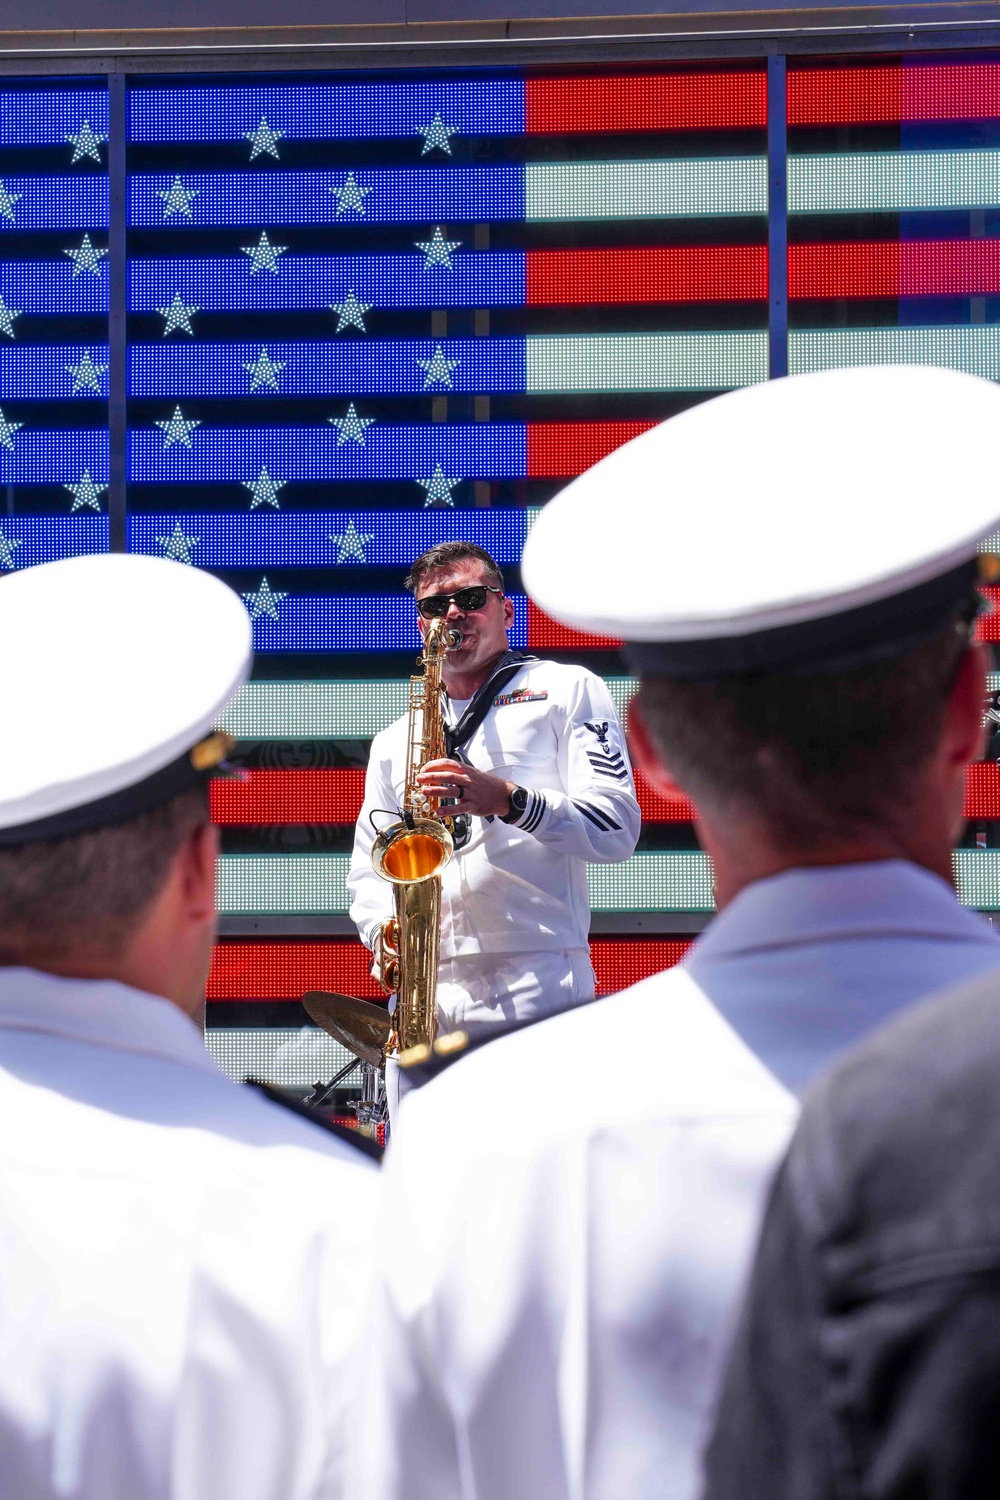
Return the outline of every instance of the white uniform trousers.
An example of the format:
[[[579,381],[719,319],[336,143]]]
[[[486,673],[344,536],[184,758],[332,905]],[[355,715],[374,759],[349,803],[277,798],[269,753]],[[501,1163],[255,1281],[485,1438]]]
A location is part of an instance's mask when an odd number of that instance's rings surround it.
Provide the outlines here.
[[[459,1029],[478,1039],[491,1027],[500,1027],[562,1011],[595,997],[595,979],[588,948],[513,953],[465,955],[440,962],[438,984],[439,1035]],[[391,1132],[396,1128],[400,1100],[409,1089],[405,1070],[401,1070],[393,1057],[386,1062],[386,1085]]]

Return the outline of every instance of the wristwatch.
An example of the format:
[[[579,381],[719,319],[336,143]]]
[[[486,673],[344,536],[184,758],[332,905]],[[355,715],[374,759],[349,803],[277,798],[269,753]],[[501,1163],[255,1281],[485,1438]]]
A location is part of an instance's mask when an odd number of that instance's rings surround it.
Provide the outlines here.
[[[507,813],[500,815],[500,820],[506,824],[513,824],[519,821],[526,811],[528,800],[528,793],[526,789],[520,786],[516,786],[509,796],[509,807]]]

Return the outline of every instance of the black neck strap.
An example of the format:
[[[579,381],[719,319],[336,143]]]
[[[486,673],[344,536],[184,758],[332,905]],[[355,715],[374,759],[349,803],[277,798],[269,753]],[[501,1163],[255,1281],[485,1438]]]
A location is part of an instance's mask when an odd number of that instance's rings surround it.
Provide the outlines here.
[[[445,738],[448,755],[452,755],[469,741],[483,722],[492,704],[493,700],[524,666],[537,662],[538,658],[527,652],[509,650],[500,658],[490,676],[476,692],[458,722],[453,726],[445,725]]]

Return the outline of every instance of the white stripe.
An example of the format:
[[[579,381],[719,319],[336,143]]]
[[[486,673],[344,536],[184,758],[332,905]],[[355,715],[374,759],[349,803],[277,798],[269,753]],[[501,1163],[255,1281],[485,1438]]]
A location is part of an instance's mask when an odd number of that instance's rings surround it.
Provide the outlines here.
[[[525,216],[527,220],[607,219],[746,214],[767,213],[767,175],[765,158],[737,158],[557,164],[528,164],[525,168]]]

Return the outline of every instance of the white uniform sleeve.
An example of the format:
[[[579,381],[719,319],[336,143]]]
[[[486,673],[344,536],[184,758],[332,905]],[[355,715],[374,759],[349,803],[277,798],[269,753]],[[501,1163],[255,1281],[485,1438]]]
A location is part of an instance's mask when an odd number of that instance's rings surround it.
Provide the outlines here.
[[[371,854],[376,834],[368,813],[380,810],[396,811],[398,802],[392,783],[390,763],[386,756],[381,735],[373,741],[366,777],[364,798],[356,829],[347,885],[350,902],[350,916],[364,944],[373,951],[376,935],[383,922],[394,914],[393,886],[378,875],[372,867]],[[384,817],[376,820],[379,828],[386,827],[391,819]]]
[[[615,706],[603,681],[591,672],[580,672],[566,700],[558,709],[560,789],[530,789],[525,813],[510,824],[534,835],[540,842],[563,853],[594,863],[613,863],[627,859],[636,848],[641,822],[623,730]]]

